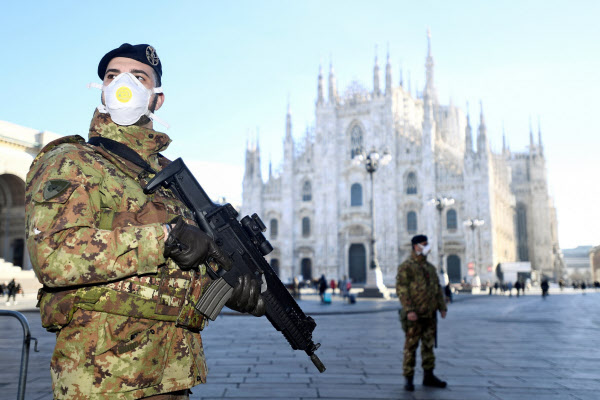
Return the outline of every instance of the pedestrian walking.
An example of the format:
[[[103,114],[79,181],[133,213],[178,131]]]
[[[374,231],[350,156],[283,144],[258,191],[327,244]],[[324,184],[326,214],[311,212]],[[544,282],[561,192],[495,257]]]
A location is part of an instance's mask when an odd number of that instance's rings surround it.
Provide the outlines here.
[[[319,295],[322,303],[323,301],[324,303],[324,294],[328,287],[327,281],[324,274],[323,274],[319,280],[318,281],[318,285]]]
[[[498,289],[499,285],[497,281],[494,284],[494,291],[496,295],[498,293]]]
[[[515,288],[517,293],[517,297],[521,296],[520,295],[521,285],[521,283],[518,279],[515,283]]]
[[[336,294],[335,293],[336,287],[336,281],[333,279],[331,279],[330,283],[330,287],[332,290],[332,295]]]
[[[452,293],[451,287],[449,283],[444,287],[444,292],[446,300],[447,303],[451,303],[453,302]]]
[[[298,277],[294,277],[293,282],[293,293],[295,298],[299,300],[300,300],[300,286]]]
[[[541,284],[542,294],[543,299],[545,299],[548,294],[549,288],[549,284],[547,280],[545,279],[544,279]]]
[[[153,121],[161,122],[155,115],[165,100],[161,87],[162,64],[155,49],[147,44],[131,45],[126,43],[103,56],[96,71],[103,84],[94,85],[102,90],[101,103],[94,112],[87,141],[79,136],[62,137],[46,145],[35,158],[27,177],[25,193],[27,246],[36,276],[43,286],[38,298],[42,324],[48,330],[56,333],[56,345],[50,366],[55,399],[188,399],[190,387],[206,382],[207,369],[200,332],[205,326],[204,317],[194,312],[194,305],[211,281],[205,263],[209,258],[227,270],[232,263],[210,237],[196,226],[190,211],[169,188],[160,187],[152,196],[145,194],[143,188],[154,175],[171,162],[159,153],[165,150],[172,140],[165,134],[154,130]],[[263,316],[266,306],[260,295],[260,284],[248,276],[241,276],[226,304],[231,309]],[[61,60],[64,70],[69,66]]]
[[[423,386],[445,388],[447,384],[434,375],[435,359],[433,348],[436,340],[437,322],[437,311],[441,313],[442,318],[446,318],[447,308],[435,267],[426,260],[431,248],[426,235],[418,235],[411,238],[412,254],[398,268],[396,279],[396,292],[402,305],[401,316],[402,325],[405,332],[405,339],[403,359],[403,374],[405,378],[404,390],[414,391],[414,385],[413,381],[417,346],[421,343],[422,366],[424,370]]]
[[[582,290],[582,294],[585,294],[586,286],[586,285],[585,281],[582,281],[581,286],[580,286]]]
[[[11,303],[10,301],[12,296],[13,302],[14,306],[15,305],[17,304],[16,297],[17,292],[19,287],[18,286],[15,280],[15,278],[14,278],[8,283],[7,288],[7,298],[6,305],[10,307]]]

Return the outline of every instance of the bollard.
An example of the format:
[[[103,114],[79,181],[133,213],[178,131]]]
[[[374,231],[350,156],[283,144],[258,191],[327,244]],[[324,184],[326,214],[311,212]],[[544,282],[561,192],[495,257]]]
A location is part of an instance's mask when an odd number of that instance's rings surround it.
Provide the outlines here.
[[[17,400],[24,400],[26,383],[27,373],[30,342],[33,338],[35,342],[34,351],[37,352],[39,351],[37,347],[38,343],[37,339],[31,337],[30,327],[26,318],[22,313],[16,311],[6,310],[0,310],[0,316],[11,316],[17,318],[23,327],[24,338],[22,351],[19,381]]]

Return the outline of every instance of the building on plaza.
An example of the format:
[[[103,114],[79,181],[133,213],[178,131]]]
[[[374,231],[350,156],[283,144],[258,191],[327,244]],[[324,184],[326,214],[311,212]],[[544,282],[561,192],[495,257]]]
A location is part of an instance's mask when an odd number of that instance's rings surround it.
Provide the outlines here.
[[[26,175],[34,158],[44,145],[61,136],[51,132],[35,130],[4,121],[0,121],[0,273],[3,269],[12,270],[13,265],[27,269],[31,269],[31,264],[25,246],[25,219],[24,196]]]
[[[590,250],[589,255],[590,259],[591,277],[593,282],[600,282],[600,246],[595,246]]]
[[[453,283],[470,276],[479,276],[482,282],[495,280],[495,268],[500,262],[530,261],[535,276],[560,277],[562,265],[558,243],[556,213],[548,192],[546,165],[541,132],[535,138],[530,126],[529,147],[525,152],[513,152],[504,144],[501,153],[492,152],[482,107],[477,128],[469,115],[453,104],[441,104],[436,93],[430,35],[425,66],[426,83],[422,93],[414,96],[400,78],[398,84],[392,81],[392,69],[388,55],[382,82],[376,56],[373,74],[373,85],[370,90],[356,80],[342,93],[338,92],[334,70],[330,65],[327,87],[321,69],[318,75],[314,125],[299,142],[293,138],[291,113],[288,106],[283,143],[283,162],[277,174],[270,170],[265,182],[262,177],[259,143],[248,143],[243,184],[242,215],[257,212],[265,222],[268,230],[266,234],[275,249],[267,258],[285,282],[298,275],[308,279],[324,274],[330,279],[348,276],[358,283],[365,282],[370,255],[371,225],[370,200],[375,202],[378,257],[385,283],[393,285],[397,265],[410,254],[410,238],[417,233],[427,234],[434,247],[429,259],[438,264],[438,226],[442,223],[443,265]],[[369,177],[363,165],[353,164],[353,155],[373,148],[390,151],[393,162],[374,173],[374,194],[370,191]],[[455,203],[439,212],[430,201],[443,196],[454,199]],[[484,220],[484,225],[472,229],[463,223],[473,219]]]
[[[568,249],[563,249],[562,254],[564,255],[565,269],[565,276],[569,282],[578,282],[585,281],[586,283],[590,283],[594,281],[593,276],[594,271],[593,268],[593,253],[594,249],[590,246],[577,246],[579,247]]]

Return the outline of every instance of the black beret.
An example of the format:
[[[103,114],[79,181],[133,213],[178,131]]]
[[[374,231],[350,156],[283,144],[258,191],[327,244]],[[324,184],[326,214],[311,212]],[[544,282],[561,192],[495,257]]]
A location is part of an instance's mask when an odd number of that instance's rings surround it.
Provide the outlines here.
[[[427,236],[423,235],[415,235],[411,240],[412,245],[419,244],[425,242],[429,241],[428,240]]]
[[[161,62],[154,47],[147,44],[132,45],[128,43],[124,43],[119,47],[108,52],[100,61],[98,67],[98,76],[103,81],[108,64],[114,57],[121,57],[130,58],[145,64],[153,68],[157,75],[158,79],[157,86],[161,86],[162,68]]]

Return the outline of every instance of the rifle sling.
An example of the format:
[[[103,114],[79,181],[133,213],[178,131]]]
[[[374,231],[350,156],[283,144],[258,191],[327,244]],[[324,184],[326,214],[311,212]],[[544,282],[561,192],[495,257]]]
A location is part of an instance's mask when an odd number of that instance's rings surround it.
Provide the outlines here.
[[[155,174],[156,172],[138,153],[124,144],[104,137],[93,137],[89,139],[88,143],[95,146],[100,146],[120,157],[133,163],[151,174]]]

